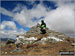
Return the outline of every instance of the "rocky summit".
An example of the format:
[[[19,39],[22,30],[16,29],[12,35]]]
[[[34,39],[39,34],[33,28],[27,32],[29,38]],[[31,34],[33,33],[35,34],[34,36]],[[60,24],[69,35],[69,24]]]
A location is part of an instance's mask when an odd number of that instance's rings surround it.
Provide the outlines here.
[[[75,41],[74,43],[75,38],[72,38],[68,36],[63,33],[57,32],[48,28],[46,28],[46,34],[39,34],[41,33],[40,30],[40,24],[36,24],[38,25],[32,27],[29,31],[24,34],[21,34],[17,36],[15,44],[13,41],[13,43],[10,41],[7,43],[11,42],[11,43],[7,45],[6,43],[5,45],[1,47],[1,55],[47,55],[45,56],[49,55],[54,56],[55,54],[55,56],[59,55],[59,52],[62,51],[74,51],[74,45],[71,44],[74,44],[75,43]],[[17,44],[19,48],[18,49],[16,48]]]
[[[74,42],[73,38],[72,38],[68,36],[63,33],[57,32],[53,30],[51,30],[48,28],[46,28],[46,34],[39,34],[41,33],[40,28],[40,24],[36,24],[38,25],[32,27],[28,32],[25,33],[27,34],[23,34],[18,36],[18,40],[20,40],[20,42],[24,42],[25,44],[25,39],[27,43],[27,39],[29,43],[29,40],[32,42],[39,39],[41,40],[37,42],[42,42],[49,41],[54,43],[63,41],[64,42],[65,41],[66,42],[68,38],[70,42]]]

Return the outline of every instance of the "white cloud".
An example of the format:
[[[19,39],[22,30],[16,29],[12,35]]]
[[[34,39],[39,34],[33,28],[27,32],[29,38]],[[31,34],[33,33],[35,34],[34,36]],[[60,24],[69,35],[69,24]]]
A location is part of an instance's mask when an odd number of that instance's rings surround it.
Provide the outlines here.
[[[67,6],[73,8],[75,8],[75,0],[55,0],[53,1],[57,4],[55,5],[59,7],[62,6]]]
[[[0,8],[0,13],[5,14],[3,15],[11,16],[11,18],[14,14],[11,12],[1,7]]]
[[[39,6],[38,4],[36,8],[34,4],[34,7],[30,10],[29,10],[24,6],[22,6],[22,9],[20,13],[16,13],[14,17],[13,17],[15,21],[16,21],[21,25],[25,26],[26,27],[31,27],[37,24],[37,22],[33,22],[32,19],[35,17],[38,19],[43,16],[45,16],[47,12],[45,7],[41,4],[39,4]],[[18,8],[17,6],[16,8]]]
[[[5,29],[5,27],[8,27],[8,29],[17,30],[15,23],[12,21],[3,21],[1,25],[0,26],[1,28],[0,29]]]
[[[18,30],[17,33],[18,34],[25,34],[27,32],[22,28]]]
[[[17,31],[13,30],[15,31],[12,31],[8,30],[10,31],[4,30],[0,30],[0,38],[9,38],[16,39]]]
[[[12,30],[14,31],[10,30],[0,30],[0,38],[9,38],[16,39],[17,37],[17,35],[21,34],[25,34],[26,31],[25,30],[21,28],[20,30]]]
[[[37,7],[33,8],[31,11],[32,18],[33,17],[40,18],[41,16],[45,16],[47,12],[45,7],[41,4],[38,4]]]
[[[51,11],[47,13],[47,17],[46,15],[45,20],[47,24],[47,26],[51,29],[53,29],[57,31],[62,32],[66,34],[71,35],[73,36],[75,31],[74,30],[75,26],[74,28],[74,24],[75,20],[74,22],[75,14],[74,15],[75,10],[74,3],[72,3],[72,2],[67,0],[66,2],[65,0],[62,2],[61,0],[59,1],[56,0],[57,4],[57,8],[56,9]]]
[[[61,6],[63,7],[59,7],[55,10],[52,10],[52,11],[48,13],[45,19],[46,22],[50,29],[51,28],[61,32],[70,31],[74,31],[74,10],[72,8],[65,6]]]
[[[19,34],[24,34],[26,31],[22,28],[18,30],[15,23],[12,21],[3,21],[0,25],[0,38],[9,38],[16,39],[16,36]],[[7,27],[8,27],[8,30],[4,29]],[[11,29],[12,29],[12,30],[11,31]]]
[[[0,26],[0,29],[4,29],[5,27],[2,23]]]
[[[16,13],[13,20],[16,21],[21,25],[25,25],[26,23],[26,18],[24,13],[22,12],[20,13]]]
[[[12,12],[9,11],[1,7],[1,11],[2,9],[1,13],[5,15],[13,17],[13,20],[18,22],[19,24],[24,26],[27,27],[31,27],[37,24],[37,22],[33,22],[32,20],[35,16],[36,19],[42,18],[41,17],[46,15],[47,12],[45,7],[41,4],[39,4],[36,6],[35,7],[36,3],[34,6],[31,10],[28,10],[26,7],[26,6],[19,4],[12,10]]]
[[[53,29],[60,32],[69,33],[73,33],[74,31],[74,18],[75,14],[74,16],[75,9],[75,5],[74,7],[75,3],[73,0],[55,0],[53,1],[57,3],[56,4],[57,8],[53,10],[50,10],[50,12],[48,11],[47,13],[46,9],[48,9],[41,4],[43,3],[36,5],[38,6],[33,5],[35,6],[30,10],[29,10],[23,5],[19,5],[13,9],[13,12],[8,11],[3,8],[1,8],[2,12],[0,12],[6,15],[11,16],[12,16],[14,21],[16,21],[21,25],[25,26],[26,27],[31,27],[35,25],[39,22],[40,22],[40,20],[37,22],[34,21],[33,23],[32,18],[36,17],[38,19],[43,16],[46,17],[44,19],[47,24],[47,26],[51,29]],[[17,11],[20,10],[20,12],[14,13],[14,11]],[[3,28],[4,28],[3,24],[2,27]]]

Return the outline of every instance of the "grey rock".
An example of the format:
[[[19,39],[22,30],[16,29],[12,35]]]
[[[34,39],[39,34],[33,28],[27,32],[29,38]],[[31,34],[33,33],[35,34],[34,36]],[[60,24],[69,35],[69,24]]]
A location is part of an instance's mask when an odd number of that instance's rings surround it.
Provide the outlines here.
[[[24,36],[28,38],[33,37],[38,37],[41,32],[40,29],[40,24],[36,24],[38,25],[34,26],[27,32],[26,33],[25,35],[27,36]],[[55,30],[51,30],[48,28],[46,28],[46,32],[48,35],[49,36],[53,36],[58,38],[62,40],[65,40],[63,39],[67,38],[69,37],[64,34],[65,33],[56,32]],[[45,42],[49,42],[56,43],[56,40],[49,39]],[[21,42],[27,44],[29,43],[29,41],[25,41],[22,39],[20,39]],[[33,42],[33,41],[32,40],[32,42]],[[40,42],[40,41],[39,40],[39,42]]]

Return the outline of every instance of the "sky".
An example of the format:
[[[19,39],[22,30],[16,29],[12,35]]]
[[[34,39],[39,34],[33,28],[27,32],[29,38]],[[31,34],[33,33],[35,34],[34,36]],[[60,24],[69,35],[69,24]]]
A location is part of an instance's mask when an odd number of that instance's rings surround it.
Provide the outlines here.
[[[14,34],[18,33],[16,34],[20,33],[24,33],[29,30],[30,30],[31,27],[37,25],[35,24],[40,23],[41,20],[43,19],[47,25],[47,26],[49,29],[64,33],[68,35],[69,36],[75,37],[73,36],[75,36],[74,33],[75,32],[74,28],[75,22],[74,24],[75,20],[75,12],[74,14],[75,10],[75,5],[74,7],[75,3],[75,0],[45,0],[47,1],[43,0],[36,0],[38,1],[32,0],[19,1],[15,0],[17,1],[1,1],[0,12],[1,17],[0,20],[1,18],[0,25],[0,35],[2,35],[3,38],[3,35],[2,34],[7,34],[5,33],[9,34],[13,34],[16,33]]]

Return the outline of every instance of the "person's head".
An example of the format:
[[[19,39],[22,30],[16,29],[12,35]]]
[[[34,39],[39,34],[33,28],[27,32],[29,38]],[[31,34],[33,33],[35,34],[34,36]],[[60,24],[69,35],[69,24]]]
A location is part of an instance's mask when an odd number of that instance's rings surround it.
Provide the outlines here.
[[[44,20],[41,20],[41,23],[44,23]]]

